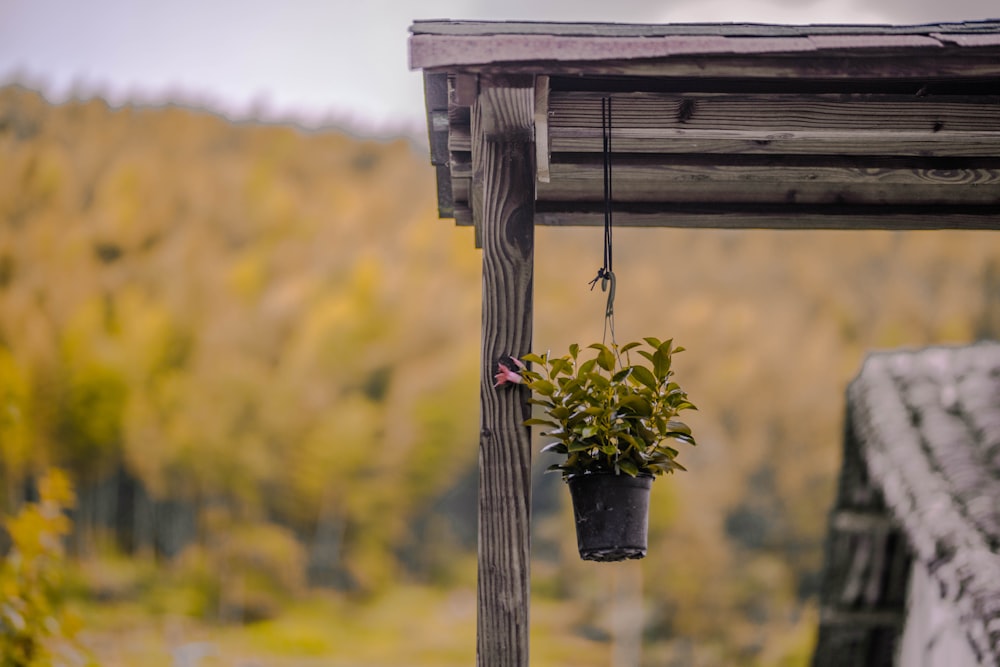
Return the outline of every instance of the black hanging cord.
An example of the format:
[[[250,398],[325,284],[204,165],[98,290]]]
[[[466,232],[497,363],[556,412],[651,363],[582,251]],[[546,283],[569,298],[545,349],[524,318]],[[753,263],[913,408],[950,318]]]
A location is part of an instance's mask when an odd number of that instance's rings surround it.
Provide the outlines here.
[[[610,329],[612,343],[615,343],[614,318],[615,276],[613,272],[613,235],[612,206],[613,198],[612,185],[611,138],[612,118],[611,97],[603,97],[602,102],[603,173],[604,181],[604,246],[603,265],[598,271],[597,276],[589,283],[592,290],[599,280],[603,291],[608,292],[608,296],[605,314],[605,340]]]

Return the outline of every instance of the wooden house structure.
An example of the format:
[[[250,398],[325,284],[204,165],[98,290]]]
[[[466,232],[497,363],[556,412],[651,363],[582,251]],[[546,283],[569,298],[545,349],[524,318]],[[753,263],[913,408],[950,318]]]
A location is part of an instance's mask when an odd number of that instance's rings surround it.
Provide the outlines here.
[[[1000,666],[1000,343],[982,343],[973,346],[871,354],[849,389],[842,470],[836,506],[831,516],[821,594],[821,622],[813,667],[913,665],[932,667]]]
[[[432,163],[436,166],[439,215],[476,228],[476,244],[483,250],[483,302],[479,522],[478,665],[522,667],[528,663],[530,448],[526,389],[495,391],[491,378],[500,358],[530,352],[532,321],[533,231],[535,225],[591,225],[604,223],[602,100],[610,99],[615,225],[664,226],[869,229],[1000,228],[1000,21],[904,26],[649,25],[428,21],[411,25],[410,66],[423,71]]]

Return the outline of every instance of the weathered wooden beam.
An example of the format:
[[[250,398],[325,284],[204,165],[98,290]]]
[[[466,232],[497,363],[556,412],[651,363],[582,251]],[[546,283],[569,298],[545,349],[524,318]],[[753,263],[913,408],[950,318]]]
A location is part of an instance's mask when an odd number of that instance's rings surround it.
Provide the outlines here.
[[[984,131],[1000,131],[1000,96],[995,93],[990,95],[915,95],[770,93],[766,94],[633,92],[614,94],[616,128],[648,127],[700,129],[728,129],[807,130],[820,128],[854,130],[911,131]],[[608,94],[601,91],[552,91],[549,101],[550,121],[553,127],[578,126],[601,129],[601,100]]]
[[[472,133],[471,126],[465,126],[460,125],[456,126],[452,126],[448,140],[448,147],[451,152],[467,152],[471,151],[472,141]]]
[[[448,76],[440,73],[425,73],[424,78],[425,100],[426,98],[428,134],[431,152],[431,164],[436,165],[444,165],[448,161],[447,148],[449,125],[447,118],[448,102]]]
[[[988,79],[1000,76],[1000,46],[973,49],[967,48],[951,50],[944,48],[934,55],[889,49],[846,51],[838,55],[812,52],[797,58],[784,54],[711,54],[628,60],[609,59],[590,61],[558,62],[545,61],[513,62],[478,65],[461,65],[464,71],[488,74],[499,71],[509,74],[564,76],[571,77],[594,76],[701,77],[864,79],[909,79],[915,81],[946,79]],[[427,70],[436,71],[436,66],[427,66]]]
[[[766,130],[675,129],[650,127],[633,129],[625,128],[612,130],[614,150],[631,153],[683,154],[704,153],[823,155],[867,155],[989,157],[1000,155],[1000,132],[982,132],[974,131],[952,132],[915,131],[911,132],[803,130],[798,131]],[[552,152],[599,152],[601,148],[600,129],[571,127],[555,128],[550,126],[549,133]],[[449,137],[449,150],[461,150],[467,139],[460,132]]]
[[[534,121],[536,156],[536,166],[537,180],[542,183],[547,183],[550,179],[550,146],[548,129],[549,125],[549,99],[550,91],[549,87],[550,77],[539,74],[535,79],[534,112]]]
[[[794,165],[776,158],[771,165],[712,164],[711,159],[685,164],[671,164],[669,160],[621,159],[614,162],[614,190],[616,202],[653,202],[737,204],[771,204],[775,203],[885,205],[1000,205],[1000,160],[994,168],[951,168],[954,166],[906,168],[904,164],[847,166]],[[582,163],[555,163],[550,167],[551,182],[538,184],[539,201],[598,202],[603,200],[603,167],[596,159]]]
[[[436,178],[438,209],[438,214],[440,218],[447,218],[453,215],[454,204],[452,176],[447,165],[436,165],[434,167],[436,174]]]
[[[806,94],[739,94],[634,92],[614,94],[615,114],[612,135],[616,151],[660,153],[793,153],[944,156],[1000,156],[1000,95],[940,95]],[[604,92],[552,91],[549,101],[549,129],[553,152],[599,152],[603,149],[601,126],[601,102]]]
[[[826,229],[851,230],[878,229],[893,230],[978,229],[1000,230],[1000,206],[903,207],[800,205],[776,206],[717,206],[707,203],[688,206],[666,202],[632,207],[617,206],[614,215],[615,225],[627,227],[648,227],[758,229]],[[569,205],[561,209],[557,203],[538,202],[534,224],[542,226],[599,226],[604,224],[603,209]]]
[[[897,629],[902,626],[904,616],[902,610],[871,610],[849,611],[831,608],[821,608],[820,613],[820,622],[824,624],[858,627],[885,626]]]
[[[482,87],[472,112],[473,214],[476,218],[483,251],[483,265],[480,466],[478,517],[479,521],[477,649],[477,667],[528,667],[530,552],[530,433],[523,423],[530,413],[528,389],[520,385],[495,388],[492,381],[499,362],[511,355],[520,357],[530,351],[532,326],[534,171],[531,129],[533,88]]]

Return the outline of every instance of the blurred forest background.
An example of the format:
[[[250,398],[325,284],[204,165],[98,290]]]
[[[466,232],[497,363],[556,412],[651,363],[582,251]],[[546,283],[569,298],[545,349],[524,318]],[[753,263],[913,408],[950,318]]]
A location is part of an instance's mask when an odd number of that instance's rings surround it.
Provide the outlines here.
[[[0,88],[0,511],[10,518],[39,496],[39,479],[53,465],[68,471],[77,493],[59,598],[80,617],[81,639],[103,665],[469,665],[474,659],[480,257],[470,230],[436,219],[433,174],[425,149],[407,140],[364,140],[336,131],[234,122],[185,108],[111,108],[98,99],[53,106],[29,89]],[[642,562],[613,565],[579,562],[566,491],[557,476],[534,476],[532,663],[536,665],[805,665],[812,649],[822,548],[839,465],[844,389],[869,349],[1000,338],[1000,242],[988,232],[827,232],[619,229],[616,233],[618,338],[673,337],[689,350],[677,359],[678,378],[701,409],[689,417],[701,444],[681,453],[689,472],[656,481],[652,494],[650,555]],[[601,339],[604,297],[586,286],[601,262],[601,229],[537,229],[535,350]],[[0,555],[11,548],[10,536],[0,531]]]

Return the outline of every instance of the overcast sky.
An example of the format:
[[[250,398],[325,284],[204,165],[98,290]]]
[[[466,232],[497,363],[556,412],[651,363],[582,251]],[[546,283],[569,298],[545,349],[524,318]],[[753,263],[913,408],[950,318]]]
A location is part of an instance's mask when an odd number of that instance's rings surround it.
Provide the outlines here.
[[[128,101],[155,103],[170,101],[206,106],[238,118],[253,114],[275,117],[297,116],[308,123],[331,122],[368,135],[423,131],[423,100],[420,74],[407,71],[407,28],[415,19],[436,18],[466,19],[641,22],[880,23],[903,24],[1000,18],[999,0],[575,0],[107,0],[0,0],[0,83],[17,81],[43,90],[55,102],[71,95],[101,95],[118,104]]]

